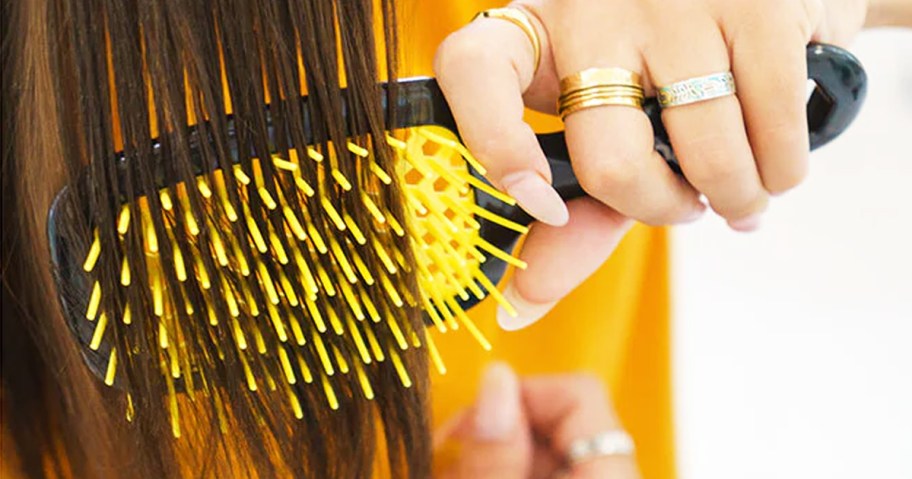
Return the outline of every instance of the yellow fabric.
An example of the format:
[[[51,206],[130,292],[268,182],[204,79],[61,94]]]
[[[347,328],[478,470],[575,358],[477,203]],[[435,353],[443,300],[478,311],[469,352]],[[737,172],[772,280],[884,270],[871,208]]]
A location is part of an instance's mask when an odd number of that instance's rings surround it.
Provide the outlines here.
[[[596,274],[558,305],[554,311],[528,330],[509,333],[500,331],[495,322],[495,303],[487,300],[469,312],[494,346],[491,354],[484,351],[463,331],[434,336],[449,370],[445,376],[433,376],[433,403],[435,424],[439,424],[460,409],[472,403],[480,374],[485,364],[496,359],[508,361],[520,374],[549,373],[584,370],[593,372],[606,381],[622,422],[637,442],[639,460],[644,479],[666,479],[674,477],[669,358],[669,312],[666,231],[637,225],[630,233],[613,256]],[[405,62],[400,76],[431,75],[434,51],[446,35],[468,22],[478,10],[504,5],[504,1],[466,0],[442,2],[418,0],[405,5],[399,20],[404,35],[400,46]],[[554,122],[535,117],[535,126],[544,130],[554,127]]]

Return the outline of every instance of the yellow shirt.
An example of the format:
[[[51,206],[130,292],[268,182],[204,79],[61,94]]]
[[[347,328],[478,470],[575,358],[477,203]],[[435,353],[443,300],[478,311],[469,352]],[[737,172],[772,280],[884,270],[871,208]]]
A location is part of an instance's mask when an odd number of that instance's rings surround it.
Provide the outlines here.
[[[585,370],[595,373],[606,381],[621,420],[637,442],[638,458],[644,479],[666,479],[674,477],[669,360],[669,308],[667,258],[667,236],[665,230],[638,225],[630,232],[609,261],[581,286],[567,297],[547,316],[530,328],[517,332],[501,332],[495,321],[495,302],[488,300],[472,309],[470,315],[494,346],[491,353],[484,352],[468,334],[459,333],[434,336],[449,369],[445,376],[434,373],[432,396],[435,423],[439,424],[457,411],[473,402],[480,374],[485,365],[495,359],[508,361],[520,374],[550,373]],[[437,46],[448,34],[464,25],[480,10],[504,5],[505,1],[489,0],[430,1],[418,0],[404,5],[399,20],[403,34],[400,46],[404,60],[401,76],[432,75],[432,60]],[[536,117],[533,123],[544,131],[553,130],[555,122]]]

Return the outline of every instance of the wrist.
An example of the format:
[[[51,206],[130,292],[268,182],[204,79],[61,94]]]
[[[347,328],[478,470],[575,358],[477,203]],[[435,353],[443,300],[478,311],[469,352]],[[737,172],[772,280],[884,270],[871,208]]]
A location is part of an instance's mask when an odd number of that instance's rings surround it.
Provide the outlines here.
[[[903,26],[912,27],[912,0],[869,0],[867,15],[865,23],[866,28],[889,26]]]

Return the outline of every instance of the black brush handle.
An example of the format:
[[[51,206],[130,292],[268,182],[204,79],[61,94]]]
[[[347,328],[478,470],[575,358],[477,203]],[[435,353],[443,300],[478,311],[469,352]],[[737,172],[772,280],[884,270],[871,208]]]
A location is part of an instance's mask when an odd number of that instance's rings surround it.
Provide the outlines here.
[[[819,44],[810,44],[807,49],[808,78],[817,84],[807,104],[810,149],[814,150],[831,141],[847,129],[859,112],[865,99],[867,88],[867,76],[859,60],[846,50],[831,45]],[[547,156],[552,169],[555,187],[565,201],[586,195],[573,172],[563,132],[538,135],[539,142]],[[649,98],[644,104],[644,110],[650,119],[655,134],[655,148],[676,172],[681,173],[678,161],[661,119],[661,111],[655,98]]]

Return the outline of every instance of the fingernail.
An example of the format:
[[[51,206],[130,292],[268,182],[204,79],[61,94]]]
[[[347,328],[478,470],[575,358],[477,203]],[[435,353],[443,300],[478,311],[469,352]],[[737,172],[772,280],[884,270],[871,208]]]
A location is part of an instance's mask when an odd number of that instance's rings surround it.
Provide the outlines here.
[[[518,379],[510,367],[504,363],[495,363],[488,366],[483,375],[476,404],[474,423],[474,434],[477,439],[492,441],[508,439],[518,426],[520,418],[520,399]]]
[[[733,229],[740,232],[750,232],[759,228],[762,216],[759,214],[754,214],[746,217],[734,220],[728,222],[729,226]]]
[[[541,222],[554,226],[563,226],[569,221],[569,214],[566,205],[552,186],[536,172],[529,170],[525,170],[508,175],[501,180],[501,184],[508,195],[512,196],[526,212]]]
[[[497,321],[501,328],[507,331],[513,331],[522,329],[536,322],[551,310],[558,302],[536,303],[531,302],[520,296],[511,281],[502,293],[506,300],[515,308],[516,312],[515,316],[506,311],[502,306],[498,306],[496,315]]]

